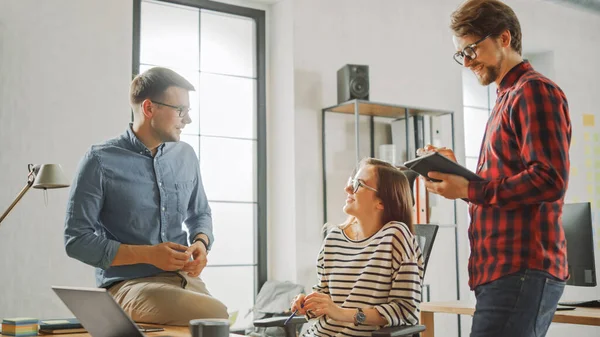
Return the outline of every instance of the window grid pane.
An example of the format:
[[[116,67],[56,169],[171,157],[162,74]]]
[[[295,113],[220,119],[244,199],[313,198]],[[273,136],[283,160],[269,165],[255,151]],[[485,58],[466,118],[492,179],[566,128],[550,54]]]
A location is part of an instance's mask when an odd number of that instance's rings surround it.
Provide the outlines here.
[[[214,137],[200,136],[200,162],[204,185],[207,195],[211,200],[247,202],[257,202],[256,185],[256,141]]]
[[[465,152],[466,156],[478,156],[485,129],[485,126],[489,117],[489,111],[486,109],[482,109],[466,107],[464,109],[464,122]]]
[[[200,21],[201,25],[200,32],[201,36],[200,55],[200,61],[201,71],[222,74],[226,74],[244,77],[256,78],[256,25],[254,21],[248,18],[205,10],[201,10],[201,16]]]
[[[211,208],[215,240],[208,261],[209,265],[228,265],[250,264],[252,265],[256,263],[255,245],[256,209],[256,204],[252,203],[233,203],[209,202]]]
[[[199,159],[206,193],[213,212],[215,243],[209,257],[209,264],[201,275],[212,295],[221,300],[227,305],[230,313],[238,311],[237,322],[232,328],[239,328],[251,325],[252,315],[243,318],[253,305],[258,272],[257,265],[257,232],[258,228],[257,179],[257,79],[256,22],[250,18],[161,2],[144,0],[141,7],[140,20],[140,73],[154,66],[168,67],[180,74],[194,85],[196,91],[190,93],[190,116],[193,122],[185,127],[180,140],[191,145]]]
[[[175,67],[193,70],[199,70],[199,9],[191,7],[181,6],[161,2],[143,1],[141,7],[140,59],[142,63],[155,64],[167,67]]]
[[[252,325],[252,315],[245,316],[253,308],[256,268],[255,266],[215,267],[207,266],[202,272],[201,277],[212,296],[220,300],[227,306],[230,317],[236,317],[236,321],[230,329],[244,328]]]
[[[251,139],[256,139],[256,113],[257,103],[256,80],[225,75],[220,75],[202,72],[200,75],[200,135],[233,137]]]
[[[463,85],[464,123],[464,130],[466,166],[469,170],[476,172],[477,170],[479,151],[485,130],[485,127],[495,101],[495,85],[487,87],[480,85],[475,75],[469,70],[465,68],[462,75]],[[472,221],[467,211],[468,222]]]

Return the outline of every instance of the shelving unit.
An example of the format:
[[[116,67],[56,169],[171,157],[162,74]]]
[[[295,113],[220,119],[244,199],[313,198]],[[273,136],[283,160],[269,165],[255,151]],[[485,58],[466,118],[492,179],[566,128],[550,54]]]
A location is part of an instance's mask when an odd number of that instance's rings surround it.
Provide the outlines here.
[[[341,159],[346,162],[351,170],[362,157],[380,157],[375,153],[376,145],[386,144],[381,141],[386,138],[388,142],[392,138],[391,131],[385,124],[390,124],[395,121],[417,116],[425,116],[432,119],[429,125],[433,129],[428,132],[432,139],[423,139],[423,145],[415,141],[415,148],[431,143],[435,143],[435,138],[448,138],[439,140],[447,147],[449,142],[454,149],[454,139],[453,135],[454,123],[454,117],[452,112],[439,110],[418,108],[400,105],[359,100],[352,100],[333,106],[322,108],[322,167],[324,206],[324,222],[328,222],[327,197],[328,172],[327,168],[328,152],[327,146],[329,142],[327,130],[328,126],[328,113],[353,115],[355,119],[345,119],[354,126],[354,159],[347,156]],[[407,150],[405,158],[397,158],[396,165],[400,165],[409,159],[408,154],[410,150],[409,131],[410,123],[404,123],[405,128],[403,144],[393,144]],[[368,127],[366,140],[361,137],[361,121],[361,117]],[[450,131],[446,136],[440,135],[445,129]],[[449,128],[447,128],[444,119],[448,119]],[[380,132],[380,137],[376,138],[378,134],[377,128]],[[368,143],[368,150],[363,149]]]

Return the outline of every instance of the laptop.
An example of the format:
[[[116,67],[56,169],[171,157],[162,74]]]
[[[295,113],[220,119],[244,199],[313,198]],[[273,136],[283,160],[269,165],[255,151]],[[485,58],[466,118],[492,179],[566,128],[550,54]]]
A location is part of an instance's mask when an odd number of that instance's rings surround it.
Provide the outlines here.
[[[139,326],[135,324],[116,302],[106,289],[98,288],[61,287],[53,286],[52,289],[75,316],[91,336],[96,337],[114,337],[118,336],[129,337],[144,337],[143,332],[163,331],[165,329],[151,327]]]

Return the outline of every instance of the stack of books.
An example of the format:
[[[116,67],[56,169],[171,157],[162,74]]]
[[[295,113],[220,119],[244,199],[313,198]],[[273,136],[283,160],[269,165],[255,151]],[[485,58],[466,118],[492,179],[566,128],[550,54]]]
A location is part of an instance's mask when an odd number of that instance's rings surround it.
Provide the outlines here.
[[[9,336],[36,336],[38,332],[38,320],[33,318],[6,318],[2,320],[2,334]]]
[[[46,334],[56,334],[79,333],[86,332],[86,331],[78,320],[74,318],[68,318],[64,319],[58,319],[40,320],[39,325],[39,332]]]

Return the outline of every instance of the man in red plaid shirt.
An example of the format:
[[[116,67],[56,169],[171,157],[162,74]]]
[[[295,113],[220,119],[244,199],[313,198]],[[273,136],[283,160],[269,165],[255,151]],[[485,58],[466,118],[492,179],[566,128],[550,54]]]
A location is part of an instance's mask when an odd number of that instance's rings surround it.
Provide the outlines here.
[[[428,175],[442,182],[427,181],[426,186],[429,191],[451,199],[461,198],[469,202],[470,223],[469,234],[471,253],[469,260],[469,285],[475,292],[477,303],[470,337],[488,336],[544,336],[551,322],[568,275],[565,238],[561,218],[565,192],[568,184],[571,125],[566,97],[558,85],[534,70],[521,56],[521,33],[519,21],[510,7],[497,0],[472,0],[464,3],[452,15],[456,62],[472,70],[482,85],[497,84],[497,99],[488,121],[482,143],[476,172],[484,181],[469,181],[459,176],[433,172]],[[425,150],[438,151],[456,161],[452,150],[429,147]]]

